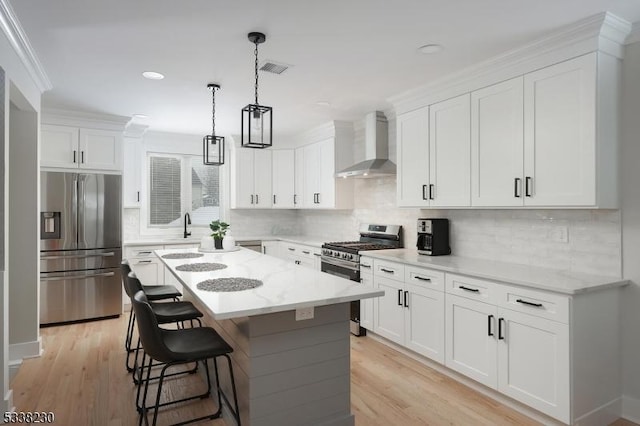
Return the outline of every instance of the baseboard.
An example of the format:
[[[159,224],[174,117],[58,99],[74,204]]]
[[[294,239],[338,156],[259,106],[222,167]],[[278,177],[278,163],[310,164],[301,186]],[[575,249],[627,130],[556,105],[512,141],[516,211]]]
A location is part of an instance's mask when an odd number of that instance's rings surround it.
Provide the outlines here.
[[[17,361],[21,361],[24,359],[32,358],[41,356],[42,352],[41,338],[38,338],[38,340],[34,341],[12,344],[9,345],[9,364],[13,364]]]
[[[22,360],[17,360],[15,361],[11,361],[8,366],[9,378],[9,383],[11,383],[17,374],[22,363]]]
[[[15,407],[13,405],[12,394],[12,390],[10,389],[5,395],[1,403],[0,404],[0,411],[4,413],[14,411]]]
[[[622,401],[622,417],[627,420],[640,424],[640,399],[635,398],[627,396],[623,396]]]
[[[622,404],[623,406],[622,398],[618,398],[605,404],[578,418],[573,425],[578,426],[595,426],[608,425],[614,422],[620,418],[622,413]]]
[[[441,364],[415,353],[368,330],[365,338],[371,338],[382,343],[407,356],[457,381],[482,394],[487,396],[504,405],[538,422],[547,426],[556,426],[565,425],[562,422],[508,397],[469,378],[452,370]]]

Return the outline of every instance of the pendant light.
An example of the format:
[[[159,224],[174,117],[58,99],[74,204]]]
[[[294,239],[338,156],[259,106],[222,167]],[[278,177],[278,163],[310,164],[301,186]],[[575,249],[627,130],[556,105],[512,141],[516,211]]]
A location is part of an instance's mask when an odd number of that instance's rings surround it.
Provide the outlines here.
[[[203,163],[206,165],[214,165],[218,166],[224,164],[224,158],[225,144],[224,137],[215,135],[215,92],[220,89],[220,85],[212,83],[207,84],[208,89],[212,94],[212,133],[203,137]]]
[[[272,107],[260,105],[258,101],[258,45],[262,43],[266,40],[265,34],[258,32],[249,32],[248,37],[249,41],[255,44],[254,54],[255,56],[255,104],[249,104],[242,109],[241,128],[241,146],[249,148],[267,148],[272,146]]]

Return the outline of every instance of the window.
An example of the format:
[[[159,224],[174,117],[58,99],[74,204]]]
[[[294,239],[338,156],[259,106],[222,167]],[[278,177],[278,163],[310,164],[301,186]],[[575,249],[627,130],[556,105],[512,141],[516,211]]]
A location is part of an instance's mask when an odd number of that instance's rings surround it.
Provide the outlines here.
[[[173,227],[182,226],[184,213],[189,211],[193,225],[207,226],[213,220],[220,219],[221,210],[220,183],[220,167],[204,166],[199,156],[149,153],[148,158],[149,184],[148,189],[148,223],[150,227]]]

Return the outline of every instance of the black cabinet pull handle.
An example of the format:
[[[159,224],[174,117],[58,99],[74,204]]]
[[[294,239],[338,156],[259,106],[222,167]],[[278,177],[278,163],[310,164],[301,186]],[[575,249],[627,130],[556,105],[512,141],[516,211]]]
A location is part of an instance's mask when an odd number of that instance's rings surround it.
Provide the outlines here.
[[[429,184],[429,199],[432,200],[434,199],[433,192],[434,194],[434,184]]]
[[[371,265],[361,263],[360,266],[363,268],[371,268]]]
[[[140,255],[145,254],[150,254],[153,252],[149,251],[141,251],[137,253]]]
[[[521,197],[518,190],[519,190],[521,178],[515,178],[514,181],[514,197],[519,198]]]
[[[273,198],[273,203],[275,206],[276,202],[276,196],[274,193]]]
[[[531,193],[530,189],[531,189],[530,183],[532,183],[532,178],[528,176],[526,177],[525,178],[525,196],[527,197],[531,197]]]
[[[427,185],[425,184],[426,185],[422,185],[422,196],[423,200],[428,200],[427,189]]]
[[[255,196],[256,202],[255,204],[257,204],[255,205],[259,204],[259,198],[257,193]]]
[[[498,339],[501,340],[505,340],[505,337],[503,333],[503,324],[505,324],[505,322],[504,318],[499,318],[498,323]]]
[[[488,331],[488,336],[494,336],[494,332],[492,330],[492,325],[494,317],[494,315],[489,315],[488,318],[488,325],[487,323]]]
[[[427,278],[416,275],[417,276],[413,276],[417,279],[423,281],[431,281],[431,279],[429,278]]]
[[[459,286],[459,288],[470,292],[478,293],[481,291],[478,289],[471,288],[464,286]]]
[[[320,198],[319,200],[320,193],[317,193],[317,204],[320,204]]]
[[[251,204],[254,204],[254,195],[253,194],[249,197],[251,197]]]
[[[73,163],[76,163],[76,159],[77,151],[75,150],[73,150]]]
[[[137,191],[137,201],[140,202],[140,191]]]
[[[310,251],[306,251],[304,250],[302,251],[304,254],[308,254],[306,255],[310,254]]]
[[[384,272],[394,274],[394,271],[392,270],[387,269],[383,268],[379,269]]]
[[[538,307],[542,307],[543,305],[542,303],[538,303],[530,302],[525,300],[519,299],[517,299],[516,302],[519,303],[531,306]]]
[[[140,260],[139,259],[138,264],[145,263],[150,263],[153,261],[149,260]]]
[[[295,251],[295,248],[288,247],[288,250],[291,251]]]
[[[293,202],[295,206],[297,203],[297,196],[295,193],[293,196]]]
[[[404,291],[404,307],[408,308],[409,307],[408,300],[408,293],[409,293],[408,291]]]
[[[399,306],[403,306],[402,299],[401,301],[402,297],[402,291],[400,288],[398,291],[398,304]]]
[[[81,163],[85,164],[83,163],[85,162],[84,160],[84,151],[81,151]]]

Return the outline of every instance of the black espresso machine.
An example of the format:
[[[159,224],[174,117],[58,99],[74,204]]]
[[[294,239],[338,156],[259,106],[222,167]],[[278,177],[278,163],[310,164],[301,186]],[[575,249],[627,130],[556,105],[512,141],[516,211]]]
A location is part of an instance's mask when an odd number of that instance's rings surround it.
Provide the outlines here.
[[[448,219],[441,218],[433,219],[424,218],[417,221],[417,245],[418,253],[431,256],[442,255],[448,255],[452,253],[449,245],[449,223]]]

